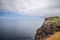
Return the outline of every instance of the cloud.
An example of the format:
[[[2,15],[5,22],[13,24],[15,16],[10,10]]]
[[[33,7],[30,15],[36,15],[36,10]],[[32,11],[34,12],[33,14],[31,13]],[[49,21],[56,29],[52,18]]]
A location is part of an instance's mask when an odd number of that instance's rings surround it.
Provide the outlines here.
[[[0,10],[9,11],[17,12],[19,14],[26,15],[39,16],[44,16],[48,15],[52,14],[50,15],[54,14],[52,15],[56,14],[60,14],[60,0],[1,0],[0,6]]]

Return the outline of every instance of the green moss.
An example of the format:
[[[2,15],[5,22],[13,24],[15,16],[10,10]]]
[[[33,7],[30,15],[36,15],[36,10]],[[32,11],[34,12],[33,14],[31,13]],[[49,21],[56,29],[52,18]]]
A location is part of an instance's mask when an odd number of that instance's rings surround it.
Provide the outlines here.
[[[60,17],[56,16],[52,17],[49,17],[48,20],[49,20],[48,24],[51,25],[59,26],[58,31],[60,31]]]
[[[49,17],[49,24],[52,25],[58,25],[56,26],[60,25],[60,17],[56,16],[52,17]]]

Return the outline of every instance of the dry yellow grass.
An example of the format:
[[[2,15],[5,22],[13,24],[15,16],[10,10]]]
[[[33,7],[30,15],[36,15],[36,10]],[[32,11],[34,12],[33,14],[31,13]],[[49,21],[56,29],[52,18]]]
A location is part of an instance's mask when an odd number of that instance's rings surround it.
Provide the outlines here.
[[[60,40],[60,32],[57,32],[55,33],[46,39],[47,40]]]

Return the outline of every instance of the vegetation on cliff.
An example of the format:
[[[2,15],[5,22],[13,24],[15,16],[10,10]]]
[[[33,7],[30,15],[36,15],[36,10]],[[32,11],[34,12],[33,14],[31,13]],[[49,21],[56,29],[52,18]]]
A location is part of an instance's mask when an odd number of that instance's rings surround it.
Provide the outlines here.
[[[46,24],[49,25],[53,25],[58,27],[58,31],[60,31],[60,27],[57,26],[60,26],[60,17],[56,16],[52,17],[47,18],[48,23]]]
[[[46,39],[47,40],[60,40],[60,32],[57,32],[55,33]]]
[[[54,17],[50,17],[48,18],[49,22],[48,21],[49,25],[56,25],[56,26],[60,25],[60,17],[56,16]]]
[[[45,19],[45,21],[40,28],[37,29],[37,31],[36,31],[35,40],[47,40],[46,38],[48,38],[49,40],[51,39],[52,40],[54,39],[55,40],[55,39],[57,40],[57,39],[60,40],[60,38],[59,38],[60,36],[57,35],[58,33],[56,33],[56,32],[60,32],[60,17],[57,16],[54,16],[54,17],[49,17]],[[52,36],[52,35],[55,35],[55,32],[57,36]],[[51,39],[51,37],[55,37],[53,39]],[[60,35],[60,33],[59,34]],[[50,39],[49,38],[50,38]]]

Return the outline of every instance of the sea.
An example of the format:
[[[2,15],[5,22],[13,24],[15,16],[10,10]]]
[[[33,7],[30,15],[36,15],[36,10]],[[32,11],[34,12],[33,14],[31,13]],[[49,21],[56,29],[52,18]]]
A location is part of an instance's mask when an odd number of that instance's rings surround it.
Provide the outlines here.
[[[27,16],[25,17],[26,16],[22,17],[11,16],[9,13],[9,16],[6,16],[5,13],[2,17],[0,14],[0,40],[35,40],[35,38],[36,30],[41,27],[42,23],[43,25],[44,18],[38,17],[28,17]]]

